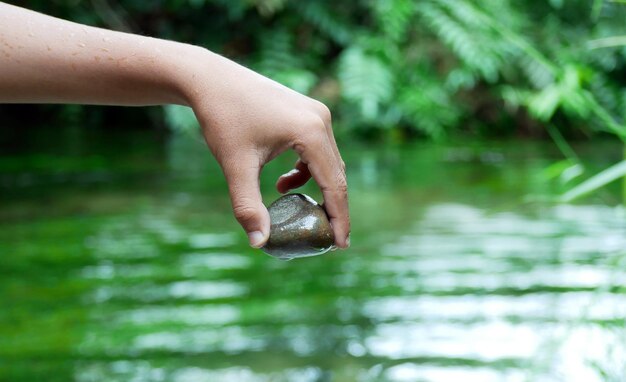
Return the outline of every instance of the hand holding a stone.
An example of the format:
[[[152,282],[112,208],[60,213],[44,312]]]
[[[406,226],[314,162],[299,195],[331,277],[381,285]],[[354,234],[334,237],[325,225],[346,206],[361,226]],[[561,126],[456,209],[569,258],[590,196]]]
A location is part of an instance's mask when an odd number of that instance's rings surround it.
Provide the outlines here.
[[[331,116],[327,107],[321,103],[294,91],[222,57],[205,51],[205,56],[193,62],[210,67],[210,73],[195,78],[187,86],[190,102],[202,127],[208,145],[222,167],[227,180],[235,216],[247,233],[252,247],[262,247],[268,240],[270,228],[270,217],[261,197],[259,186],[259,175],[263,166],[281,153],[289,149],[296,151],[300,158],[296,163],[294,169],[279,178],[276,185],[279,192],[284,193],[301,186],[313,177],[320,187],[324,198],[324,206],[331,223],[336,245],[341,248],[349,246],[349,223],[345,167],[336,145],[331,126]],[[202,73],[198,67],[194,72]]]
[[[321,188],[337,246],[344,248],[348,246],[349,224],[345,170],[332,133],[330,112],[326,106],[203,48],[181,43],[95,28],[58,19],[0,2],[0,42],[5,50],[0,57],[0,102],[35,103],[70,103],[132,106],[178,104],[192,107],[202,127],[207,143],[222,167],[228,182],[235,216],[248,234],[251,246],[260,247],[267,242],[270,229],[270,216],[262,201],[259,186],[259,174],[264,165],[285,150],[294,149],[300,158],[293,170],[278,179],[277,188],[281,193],[303,185],[312,176]]]

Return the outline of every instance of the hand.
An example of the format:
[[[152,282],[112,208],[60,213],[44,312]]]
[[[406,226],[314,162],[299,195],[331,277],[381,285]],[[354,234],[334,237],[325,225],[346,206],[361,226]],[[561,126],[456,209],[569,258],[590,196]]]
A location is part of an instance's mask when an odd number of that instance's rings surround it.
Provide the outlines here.
[[[0,55],[0,102],[80,103],[114,105],[153,105],[173,103],[191,106],[202,126],[207,143],[224,170],[229,186],[235,216],[249,235],[251,245],[259,248],[268,240],[270,223],[268,212],[262,202],[259,187],[259,175],[263,165],[287,149],[294,149],[300,157],[294,170],[280,177],[276,185],[280,193],[301,186],[312,176],[320,186],[338,247],[348,247],[349,224],[345,170],[332,133],[330,112],[323,104],[302,95],[205,49],[175,42],[94,28],[50,17],[0,2],[0,41],[9,50]]]
[[[228,183],[234,214],[248,235],[251,246],[262,247],[269,237],[270,221],[269,214],[262,201],[259,185],[259,176],[263,166],[284,151],[292,148],[300,157],[293,170],[280,177],[276,184],[277,190],[282,193],[301,186],[313,177],[320,187],[324,198],[324,205],[331,221],[337,247],[344,248],[349,246],[350,225],[349,220],[345,166],[336,145],[331,126],[331,113],[324,104],[296,92],[222,57],[204,50],[202,57],[195,60],[186,85],[183,89],[202,127],[207,144],[223,169]]]

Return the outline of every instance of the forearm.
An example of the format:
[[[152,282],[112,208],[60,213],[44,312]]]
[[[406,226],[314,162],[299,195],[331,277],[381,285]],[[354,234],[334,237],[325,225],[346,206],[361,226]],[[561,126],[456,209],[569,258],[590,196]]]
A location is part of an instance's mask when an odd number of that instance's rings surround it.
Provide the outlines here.
[[[276,186],[281,193],[300,186],[312,176],[318,183],[324,196],[324,204],[332,224],[337,246],[348,247],[349,224],[345,170],[333,136],[330,112],[326,106],[205,49],[185,44],[99,29],[57,19],[16,7],[0,3],[0,102],[31,103],[68,103],[126,105],[182,104],[193,108],[208,144],[223,169],[229,184],[235,215],[249,235],[251,244],[258,247],[267,240],[269,233],[269,214],[263,204],[259,187],[259,173],[266,163],[287,149],[294,149],[300,157],[296,170],[280,178]]]
[[[0,102],[11,103],[70,103],[124,105],[188,104],[187,83],[192,81],[186,62],[200,56],[205,56],[208,52],[193,46],[174,42],[90,27],[58,19],[0,2]]]

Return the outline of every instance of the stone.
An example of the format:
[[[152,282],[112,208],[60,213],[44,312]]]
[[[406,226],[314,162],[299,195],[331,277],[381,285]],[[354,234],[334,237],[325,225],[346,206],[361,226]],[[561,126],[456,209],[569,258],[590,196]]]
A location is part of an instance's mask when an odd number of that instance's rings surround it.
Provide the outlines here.
[[[269,240],[261,250],[272,256],[283,260],[320,255],[334,248],[334,235],[326,211],[312,198],[303,194],[289,194],[283,196],[270,205],[268,209],[270,216],[271,223]]]

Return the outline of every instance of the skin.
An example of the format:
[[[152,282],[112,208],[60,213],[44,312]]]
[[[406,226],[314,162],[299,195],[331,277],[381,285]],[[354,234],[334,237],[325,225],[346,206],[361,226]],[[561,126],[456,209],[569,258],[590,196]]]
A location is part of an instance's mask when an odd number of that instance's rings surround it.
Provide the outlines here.
[[[324,104],[298,93],[206,49],[186,44],[91,27],[51,17],[0,2],[0,103],[70,103],[135,106],[177,104],[192,107],[199,122],[209,148],[220,164],[228,183],[234,214],[246,232],[253,247],[263,247],[269,236],[270,220],[268,212],[262,201],[259,185],[260,171],[265,164],[286,150],[295,150],[299,156],[294,169],[280,177],[275,186],[281,194],[301,186],[313,177],[320,187],[338,247],[348,248],[350,229],[345,168],[333,136],[330,111]]]

